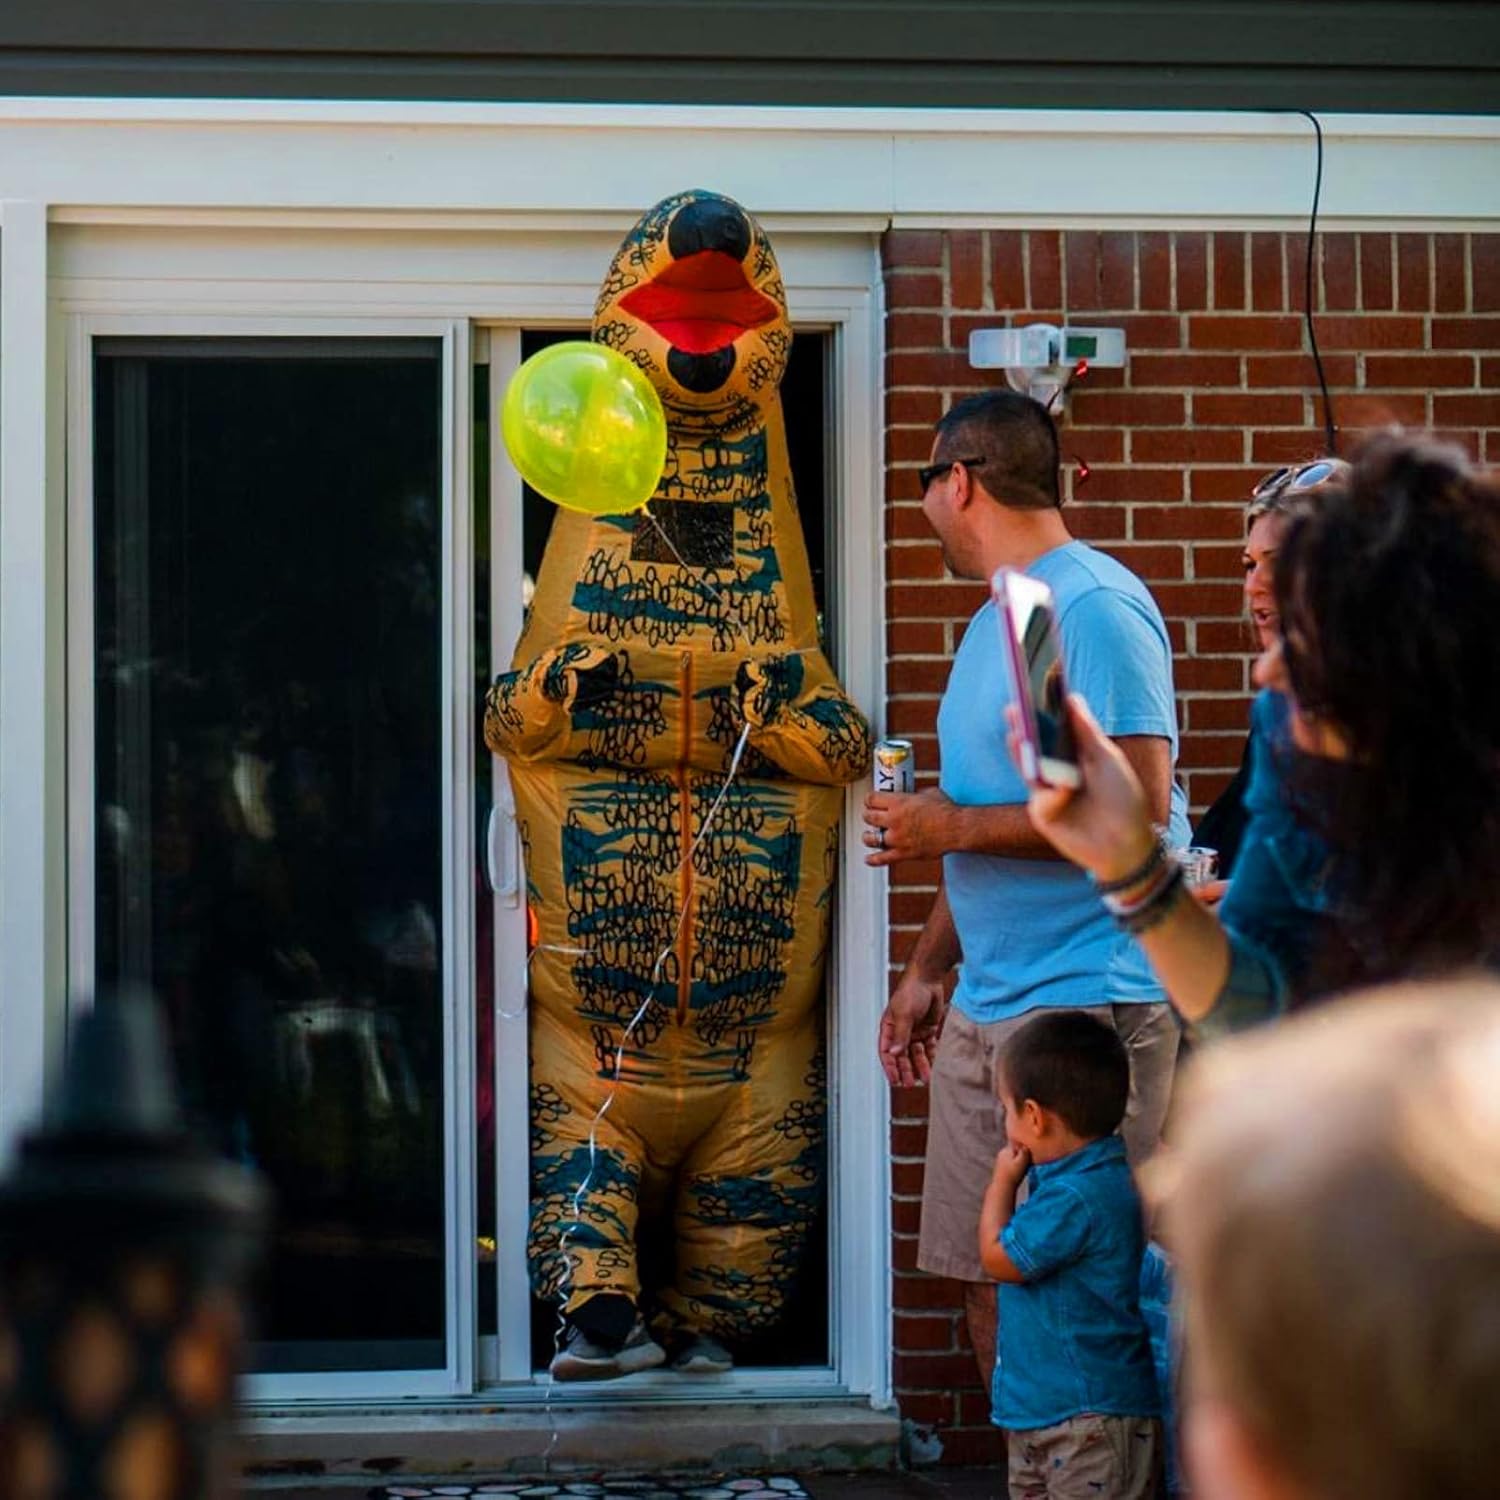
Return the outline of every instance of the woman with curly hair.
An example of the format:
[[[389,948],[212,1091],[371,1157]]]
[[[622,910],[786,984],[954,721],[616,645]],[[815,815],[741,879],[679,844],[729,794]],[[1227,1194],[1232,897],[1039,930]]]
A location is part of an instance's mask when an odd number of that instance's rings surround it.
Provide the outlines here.
[[[1180,1015],[1216,1030],[1246,1024],[1313,997],[1364,982],[1500,960],[1500,648],[1500,484],[1473,471],[1460,452],[1421,438],[1385,434],[1366,443],[1348,475],[1319,486],[1316,503],[1294,510],[1280,547],[1275,584],[1279,632],[1255,664],[1255,683],[1277,695],[1252,776],[1249,827],[1227,895],[1216,914],[1185,897],[1180,867],[1155,839],[1138,782],[1078,698],[1071,700],[1084,779],[1080,790],[1034,786],[1029,804],[1033,822],[1063,854],[1090,870],[1121,925],[1137,935]]]

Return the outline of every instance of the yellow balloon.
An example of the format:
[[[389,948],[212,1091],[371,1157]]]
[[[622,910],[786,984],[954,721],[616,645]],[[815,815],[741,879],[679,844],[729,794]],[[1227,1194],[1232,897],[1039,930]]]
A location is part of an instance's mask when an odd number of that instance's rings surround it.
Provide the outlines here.
[[[641,508],[651,497],[660,481],[666,457],[666,420],[660,397],[645,375],[623,355],[602,344],[572,340],[545,348],[523,363],[507,386],[501,412],[502,437],[515,467],[534,489],[559,505],[592,514],[624,513]]]

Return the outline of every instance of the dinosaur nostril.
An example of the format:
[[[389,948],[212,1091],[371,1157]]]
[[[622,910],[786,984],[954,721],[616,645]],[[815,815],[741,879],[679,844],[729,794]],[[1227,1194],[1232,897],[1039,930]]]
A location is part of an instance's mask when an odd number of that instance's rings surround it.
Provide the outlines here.
[[[673,217],[668,234],[668,247],[674,258],[679,259],[703,251],[717,251],[731,255],[735,260],[742,260],[748,252],[751,241],[750,225],[745,215],[732,202],[713,196],[704,196],[690,201]]]

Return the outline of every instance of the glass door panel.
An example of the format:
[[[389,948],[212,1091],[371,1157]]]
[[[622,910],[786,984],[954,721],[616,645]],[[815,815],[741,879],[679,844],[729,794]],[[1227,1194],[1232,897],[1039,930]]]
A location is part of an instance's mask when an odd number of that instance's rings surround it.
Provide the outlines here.
[[[156,991],[168,1013],[180,1087],[193,1118],[225,1152],[264,1171],[277,1195],[274,1241],[255,1306],[258,1372],[437,1370],[449,1363],[445,1157],[443,821],[443,345],[440,339],[97,340],[93,346],[94,535],[95,951],[97,983],[141,982]]]

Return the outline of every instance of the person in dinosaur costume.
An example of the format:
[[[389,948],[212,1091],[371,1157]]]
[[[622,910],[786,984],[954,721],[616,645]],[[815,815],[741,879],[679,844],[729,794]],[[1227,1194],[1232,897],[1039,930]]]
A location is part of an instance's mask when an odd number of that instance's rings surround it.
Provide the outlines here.
[[[610,266],[596,308],[592,337],[632,359],[659,392],[669,421],[665,471],[646,509],[613,517],[558,510],[512,667],[486,697],[486,743],[509,762],[526,860],[534,939],[530,976],[532,1207],[528,1257],[537,1294],[562,1304],[566,1328],[551,1366],[557,1378],[602,1378],[661,1363],[699,1374],[730,1368],[730,1346],[774,1327],[786,1307],[821,1200],[825,1105],[821,995],[844,787],[867,773],[871,734],[818,647],[816,611],[777,391],[792,339],[778,264],[762,228],[728,198],[696,190],[659,202],[630,231]],[[643,1216],[666,1213],[675,1262],[668,1284],[643,1288],[636,1243]]]

